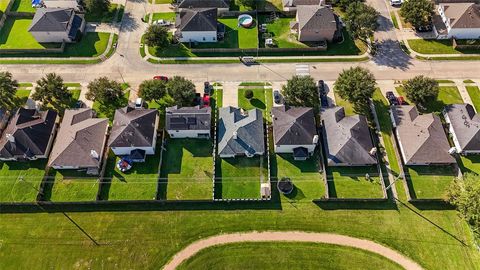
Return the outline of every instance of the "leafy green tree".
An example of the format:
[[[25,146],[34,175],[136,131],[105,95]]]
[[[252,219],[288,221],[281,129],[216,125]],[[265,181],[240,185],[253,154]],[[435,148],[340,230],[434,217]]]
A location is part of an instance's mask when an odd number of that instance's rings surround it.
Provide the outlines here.
[[[111,4],[110,0],[83,0],[84,6],[87,12],[100,15],[105,13],[108,12],[109,9]]]
[[[15,101],[15,96],[16,90],[18,86],[18,82],[17,81],[13,79],[12,74],[9,72],[0,72],[0,107],[3,108],[8,109],[12,109],[14,105]]]
[[[439,86],[437,81],[431,78],[426,77],[422,75],[420,75],[406,81],[403,85],[407,98],[416,104],[421,105],[419,106],[424,106],[428,103],[436,100],[438,96],[439,90]]]
[[[430,24],[434,13],[434,2],[430,0],[416,0],[414,1],[405,1],[402,5],[400,10],[400,14],[406,22],[411,23],[415,27],[425,26]]]
[[[301,106],[312,107],[318,110],[319,100],[319,96],[317,87],[313,78],[309,76],[294,76],[289,80],[288,80],[286,85],[283,86],[282,91],[286,104],[293,106]]]
[[[32,99],[41,102],[45,106],[51,105],[59,111],[70,103],[72,95],[68,90],[67,86],[64,85],[64,82],[62,77],[54,73],[50,73],[36,82],[37,86],[35,87],[35,91],[32,95]]]
[[[346,12],[346,25],[347,29],[354,38],[358,38],[364,40],[368,40],[370,36],[372,36],[378,26],[377,18],[379,14],[374,8],[361,2],[353,2],[347,7]]]
[[[158,25],[150,25],[147,29],[144,36],[144,41],[147,46],[151,47],[164,48],[168,46],[170,42],[169,37],[168,30],[166,27]]]
[[[253,98],[254,94],[252,90],[248,89],[244,92],[244,97],[249,100]]]
[[[162,80],[157,80],[154,79],[150,80],[146,80],[141,83],[139,87],[139,96],[142,98],[146,101],[154,101],[158,103],[162,98],[164,98],[167,92],[166,87],[166,82]]]
[[[192,81],[180,76],[175,76],[167,81],[167,92],[174,100],[176,105],[181,106],[191,106],[195,97],[195,86]]]
[[[345,11],[348,6],[352,3],[357,2],[364,2],[364,0],[332,0],[332,4],[338,7],[340,7],[342,11]]]
[[[101,77],[96,79],[91,82],[87,85],[88,90],[85,96],[88,100],[101,102],[99,103],[103,104],[118,104],[123,98],[123,92],[121,84],[116,81],[107,79],[109,77]]]
[[[446,196],[446,200],[450,203],[455,206],[461,215],[468,223],[472,228],[474,232],[478,235],[480,234],[480,176],[473,174],[465,174],[463,179],[457,179],[451,184],[447,190]]]
[[[334,90],[342,99],[346,100],[352,104],[355,110],[359,113],[369,116],[369,101],[372,97],[374,92],[376,88],[376,82],[374,77],[372,73],[368,70],[364,68],[360,67],[351,67],[351,68],[344,70],[340,73],[338,78],[335,83]]]
[[[257,0],[238,0],[238,2],[242,5],[246,7],[248,7],[252,9],[256,9],[257,5]]]

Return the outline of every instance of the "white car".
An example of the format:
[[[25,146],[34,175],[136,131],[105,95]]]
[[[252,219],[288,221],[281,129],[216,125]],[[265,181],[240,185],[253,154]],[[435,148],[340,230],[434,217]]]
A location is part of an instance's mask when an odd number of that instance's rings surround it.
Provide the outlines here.
[[[165,21],[167,20],[159,19],[161,20],[157,20],[152,23],[155,25],[166,26],[170,26],[171,24],[171,22],[169,21]]]
[[[403,0],[390,0],[391,7],[392,6],[398,6],[403,5],[401,4],[405,1]]]

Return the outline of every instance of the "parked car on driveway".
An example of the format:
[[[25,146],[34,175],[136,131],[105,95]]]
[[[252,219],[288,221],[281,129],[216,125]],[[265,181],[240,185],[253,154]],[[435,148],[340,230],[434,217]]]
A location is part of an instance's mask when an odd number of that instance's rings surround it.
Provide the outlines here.
[[[168,81],[168,77],[159,75],[160,76],[154,76],[153,79],[158,80],[162,80],[166,82]]]
[[[275,90],[273,91],[274,103],[278,105],[282,104],[282,98],[280,93],[279,90]]]
[[[157,25],[164,26],[170,26],[172,23],[170,21],[162,20],[164,19],[160,19],[155,21],[151,24]]]
[[[433,28],[432,24],[428,24],[430,25],[420,26],[415,28],[416,31],[419,32],[430,32],[434,29]]]
[[[401,4],[405,1],[401,0],[390,0],[391,7],[392,6],[398,6],[403,5]]]
[[[399,103],[397,99],[397,98],[392,91],[387,91],[386,93],[386,97],[389,102],[390,105],[399,105]]]
[[[317,84],[319,94],[322,95],[326,95],[326,91],[325,84],[323,80],[319,80]]]

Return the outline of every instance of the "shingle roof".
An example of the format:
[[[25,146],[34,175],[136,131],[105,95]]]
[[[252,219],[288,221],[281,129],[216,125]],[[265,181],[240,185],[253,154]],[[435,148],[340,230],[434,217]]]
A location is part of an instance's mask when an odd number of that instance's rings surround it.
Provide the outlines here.
[[[128,106],[116,110],[114,118],[113,124],[108,143],[109,147],[153,147],[157,126],[156,120],[158,115],[158,110],[154,109],[137,109]]]
[[[183,31],[217,31],[217,8],[201,8],[199,9],[184,9],[177,15],[176,26],[178,30]]]
[[[271,111],[273,118],[273,130],[274,140],[276,145],[311,145],[316,134],[315,117],[312,108],[302,107],[291,107],[281,106],[279,107],[273,107]]]
[[[108,118],[94,118],[95,112],[89,108],[83,108],[81,109],[74,109],[66,110],[55,142],[52,150],[48,164],[50,166],[77,166],[81,168],[95,168],[100,166],[101,156],[98,160],[92,156],[92,150],[96,152],[98,155],[102,155],[106,137],[106,133],[108,126]]]
[[[420,114],[415,106],[409,105],[404,105],[400,106],[392,106],[391,110],[394,123],[396,127],[397,138],[403,151],[402,155],[405,164],[450,164],[455,162],[454,158],[448,153],[450,147],[440,119],[439,117],[433,114]]]
[[[211,126],[211,107],[206,107],[200,108],[199,106],[193,107],[182,107],[174,106],[166,109],[166,121],[165,125],[167,130],[210,130]]]
[[[469,104],[454,104],[448,105],[445,109],[445,113],[446,113],[450,122],[451,127],[453,130],[462,150],[467,151],[480,151],[480,114],[476,114],[474,108]]]
[[[294,7],[304,5],[316,5],[316,6],[320,5],[321,0],[282,0],[283,6],[288,7]]]
[[[480,5],[472,3],[448,3],[442,4],[444,10],[445,16],[450,19],[450,26],[453,28],[480,28]]]
[[[37,156],[42,156],[46,154],[47,149],[53,129],[55,128],[55,122],[58,114],[54,111],[50,110],[38,112],[34,109],[28,109],[20,108],[15,115],[10,121],[3,133],[0,139],[0,156],[3,158],[17,158]],[[13,137],[14,142],[10,141],[6,134]]]
[[[337,19],[335,15],[331,9],[323,6],[322,7],[306,5],[297,7],[297,12],[299,27],[300,30],[309,29],[307,30],[330,29],[337,29]]]
[[[178,6],[178,8],[229,8],[230,6],[230,0],[182,0]]]
[[[256,109],[248,110],[247,114],[243,114],[240,108],[228,107],[219,108],[219,116],[217,132],[218,132],[218,153],[221,155],[239,155],[247,153],[253,154],[258,153],[264,153],[265,149],[264,141],[263,120],[262,110]]]
[[[333,107],[322,110],[321,115],[324,133],[323,135],[325,150],[329,165],[347,164],[352,165],[370,165],[377,164],[376,158],[369,154],[374,146],[370,134],[367,122],[365,117],[361,115],[346,116],[343,107]]]
[[[29,29],[29,32],[63,32],[67,31],[69,26],[70,20],[75,14],[74,9],[52,8],[41,8],[37,9]]]

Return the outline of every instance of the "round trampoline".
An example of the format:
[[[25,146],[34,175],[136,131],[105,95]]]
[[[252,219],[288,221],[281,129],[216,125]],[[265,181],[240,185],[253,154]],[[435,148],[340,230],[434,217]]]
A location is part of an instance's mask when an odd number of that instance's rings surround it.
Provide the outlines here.
[[[245,14],[243,14],[238,17],[238,24],[243,27],[246,28],[250,28],[253,24],[253,17],[251,15]]]
[[[277,187],[280,192],[286,195],[290,194],[293,191],[294,187],[293,183],[291,182],[290,178],[283,177],[282,179],[277,182]]]

